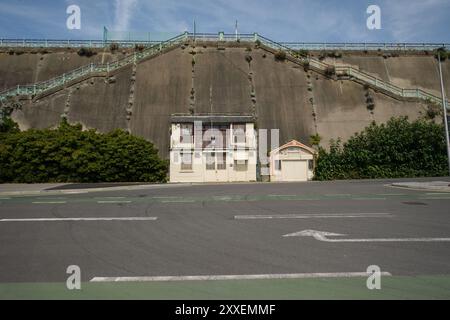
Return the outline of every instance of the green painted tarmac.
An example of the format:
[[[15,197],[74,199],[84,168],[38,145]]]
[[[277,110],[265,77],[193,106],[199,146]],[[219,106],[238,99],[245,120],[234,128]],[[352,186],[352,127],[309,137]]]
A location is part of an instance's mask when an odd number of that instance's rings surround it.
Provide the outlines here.
[[[0,299],[41,299],[45,300],[60,299],[117,299],[174,300],[178,299],[197,300],[201,299],[238,300],[252,299],[273,300],[331,299],[362,299],[366,300],[389,299],[450,299],[450,275],[440,276],[386,276],[381,279],[381,290],[367,290],[365,277],[351,278],[286,279],[274,280],[238,280],[216,281],[184,281],[162,282],[134,282],[82,283],[81,290],[68,290],[64,283],[6,283],[0,284]]]

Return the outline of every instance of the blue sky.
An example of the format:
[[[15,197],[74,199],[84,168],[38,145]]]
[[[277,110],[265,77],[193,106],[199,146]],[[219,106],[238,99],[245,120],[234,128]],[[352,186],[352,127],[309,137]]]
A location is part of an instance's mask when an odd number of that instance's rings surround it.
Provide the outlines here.
[[[450,42],[450,0],[298,0],[280,0],[276,1],[262,0],[137,0],[0,0],[0,38],[47,38],[70,39],[102,39],[103,25],[112,30],[163,33],[180,33],[185,30],[192,31],[195,18],[198,32],[234,32],[235,19],[239,20],[239,32],[256,32],[278,41],[335,42]],[[67,30],[66,25],[66,8],[73,3],[81,7],[81,30]],[[370,4],[378,5],[381,9],[382,30],[368,30],[366,26],[367,8]]]

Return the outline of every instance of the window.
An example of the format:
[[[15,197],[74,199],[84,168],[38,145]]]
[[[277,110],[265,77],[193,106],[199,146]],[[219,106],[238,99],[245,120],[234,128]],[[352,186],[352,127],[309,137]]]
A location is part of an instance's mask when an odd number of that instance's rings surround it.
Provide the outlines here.
[[[182,171],[187,170],[192,170],[192,153],[181,153],[181,169]]]
[[[282,167],[281,160],[275,160],[274,163],[274,167],[276,168],[273,168],[277,171],[281,171]]]
[[[206,153],[206,170],[215,170],[215,153]]]
[[[237,144],[238,143],[245,143],[246,141],[246,125],[244,124],[233,124],[233,143]]]
[[[183,143],[192,143],[193,141],[193,124],[191,123],[187,123],[185,124],[181,124],[180,131],[180,142]]]
[[[234,167],[235,171],[247,171],[248,165],[248,161],[246,160],[235,160],[234,163]]]
[[[228,126],[224,125],[215,125],[207,124],[203,126],[203,148],[207,148],[222,149],[226,147],[226,137]]]
[[[309,170],[313,170],[314,168],[314,164],[313,160],[308,160],[308,168]]]
[[[217,153],[217,170],[226,170],[226,153]]]

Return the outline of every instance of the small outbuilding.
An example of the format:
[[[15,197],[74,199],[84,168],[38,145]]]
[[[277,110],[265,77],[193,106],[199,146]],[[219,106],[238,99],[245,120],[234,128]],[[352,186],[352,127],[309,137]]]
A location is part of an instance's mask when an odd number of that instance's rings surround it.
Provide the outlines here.
[[[295,140],[293,140],[288,143],[270,152],[270,173],[271,181],[311,181],[314,175],[314,170],[316,155],[317,154],[316,150],[301,143]]]

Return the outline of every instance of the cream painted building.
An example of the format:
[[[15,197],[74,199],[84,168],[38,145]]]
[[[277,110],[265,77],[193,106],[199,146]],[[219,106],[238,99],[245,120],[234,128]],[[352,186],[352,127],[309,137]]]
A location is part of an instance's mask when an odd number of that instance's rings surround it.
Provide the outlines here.
[[[257,145],[253,116],[231,115],[171,115],[170,161],[170,182],[225,182],[256,181]]]
[[[305,145],[295,140],[292,141],[270,152],[270,173],[271,181],[311,181],[314,175],[314,170],[316,150]]]

